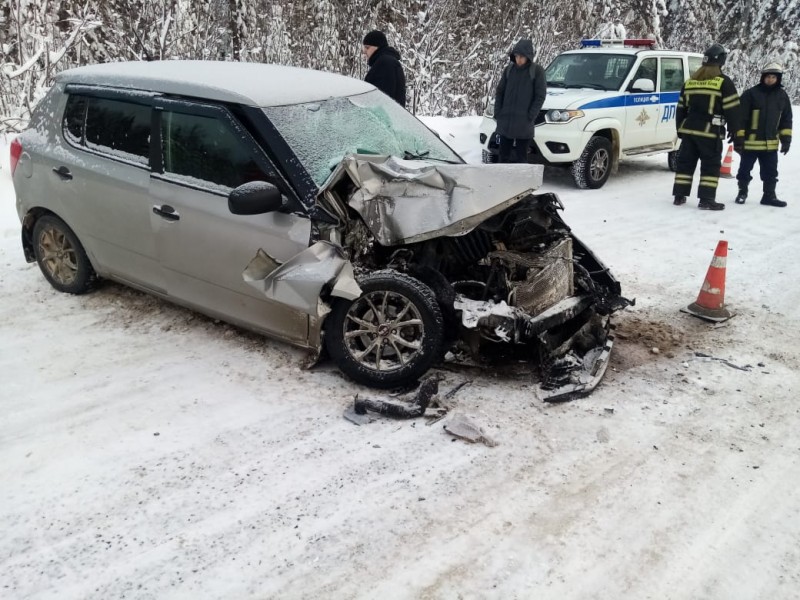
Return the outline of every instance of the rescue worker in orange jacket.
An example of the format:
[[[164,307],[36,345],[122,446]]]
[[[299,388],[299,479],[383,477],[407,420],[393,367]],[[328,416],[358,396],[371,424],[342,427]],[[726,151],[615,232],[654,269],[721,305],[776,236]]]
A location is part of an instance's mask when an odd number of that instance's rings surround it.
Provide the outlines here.
[[[682,140],[677,157],[677,167],[673,187],[674,205],[683,205],[691,191],[694,173],[698,160],[701,164],[698,190],[699,208],[706,210],[723,210],[725,206],[715,200],[721,164],[722,146],[727,124],[728,138],[733,140],[734,134],[740,127],[740,100],[734,82],[720,71],[727,57],[726,49],[716,42],[705,51],[702,65],[682,86],[676,111],[676,121],[678,136]]]
[[[792,106],[788,95],[782,87],[782,78],[783,70],[780,64],[774,62],[765,66],[761,73],[760,83],[744,92],[741,98],[743,114],[743,126],[737,133],[734,145],[741,158],[737,178],[739,189],[735,202],[743,205],[748,195],[748,185],[752,178],[750,174],[757,160],[759,162],[760,176],[763,183],[763,193],[760,204],[784,208],[788,203],[777,198],[776,191],[778,172],[778,150],[785,155],[789,151],[792,135]]]

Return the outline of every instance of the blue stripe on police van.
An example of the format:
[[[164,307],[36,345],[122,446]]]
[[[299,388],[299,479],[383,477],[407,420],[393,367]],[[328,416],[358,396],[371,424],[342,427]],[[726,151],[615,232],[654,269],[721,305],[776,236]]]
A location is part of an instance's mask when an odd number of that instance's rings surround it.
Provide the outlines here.
[[[585,104],[578,107],[578,109],[587,109],[606,108],[630,106],[643,105],[670,104],[677,103],[680,93],[678,92],[665,92],[663,93],[639,94],[627,94],[593,101]]]

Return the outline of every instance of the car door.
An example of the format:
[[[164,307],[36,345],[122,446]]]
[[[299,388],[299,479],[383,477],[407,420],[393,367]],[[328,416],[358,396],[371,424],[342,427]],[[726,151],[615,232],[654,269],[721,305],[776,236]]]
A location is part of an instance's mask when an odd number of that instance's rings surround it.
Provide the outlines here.
[[[626,97],[625,118],[625,132],[623,146],[623,150],[651,147],[655,142],[656,123],[660,117],[660,108],[658,90],[658,68],[657,58],[649,57],[642,60],[629,83],[629,92]],[[636,91],[632,86],[638,79],[648,79],[654,83],[654,90],[650,92],[644,92]]]
[[[168,294],[178,301],[225,320],[296,342],[306,341],[308,329],[308,317],[301,312],[266,299],[263,294],[244,281],[242,273],[261,248],[280,264],[308,247],[311,229],[310,220],[305,216],[280,212],[245,216],[231,214],[227,199],[231,190],[247,181],[262,180],[273,182],[285,193],[291,193],[261,148],[227,108],[215,105],[176,100],[160,99],[156,102],[157,140],[160,149],[159,164],[152,174],[150,185],[152,204],[151,222],[156,236],[159,258],[165,270]]]
[[[150,223],[150,203],[148,193],[150,173],[151,97],[145,94],[84,86],[68,86],[62,131],[66,142],[61,152],[55,154],[50,176],[61,180],[62,188],[70,188],[69,201],[61,215],[76,232],[102,274],[159,292],[164,292],[164,280]]]
[[[681,88],[686,78],[683,57],[660,57],[660,92],[661,114],[656,125],[656,138],[658,143],[673,143],[677,137],[675,120],[677,103],[679,98]]]

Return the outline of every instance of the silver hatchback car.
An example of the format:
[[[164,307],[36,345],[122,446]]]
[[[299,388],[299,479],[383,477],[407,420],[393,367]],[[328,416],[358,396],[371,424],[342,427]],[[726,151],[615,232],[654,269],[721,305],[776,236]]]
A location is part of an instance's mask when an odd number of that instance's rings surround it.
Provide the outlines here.
[[[371,85],[351,78],[305,69],[249,63],[167,61],[102,64],[64,71],[35,110],[30,125],[11,145],[12,169],[26,260],[38,263],[46,279],[59,291],[78,294],[89,291],[100,277],[112,279],[232,323],[329,355],[346,375],[363,384],[385,388],[412,384],[449,352],[485,360],[506,347],[530,357],[539,370],[546,399],[560,399],[591,390],[603,375],[611,345],[608,315],[628,304],[611,274],[571,232],[557,213],[560,203],[553,194],[533,195],[541,180],[541,167],[526,165],[468,165],[425,125]]]

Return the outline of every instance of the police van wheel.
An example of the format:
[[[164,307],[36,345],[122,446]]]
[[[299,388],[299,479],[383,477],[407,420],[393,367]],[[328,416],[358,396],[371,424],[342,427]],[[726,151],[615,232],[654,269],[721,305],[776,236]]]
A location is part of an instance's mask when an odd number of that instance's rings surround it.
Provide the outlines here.
[[[612,161],[612,148],[611,143],[607,138],[596,136],[590,139],[580,157],[571,165],[571,173],[578,188],[585,189],[599,189],[606,183],[611,171]]]
[[[672,151],[667,154],[668,167],[670,171],[675,172],[677,171],[677,166],[678,150]]]

